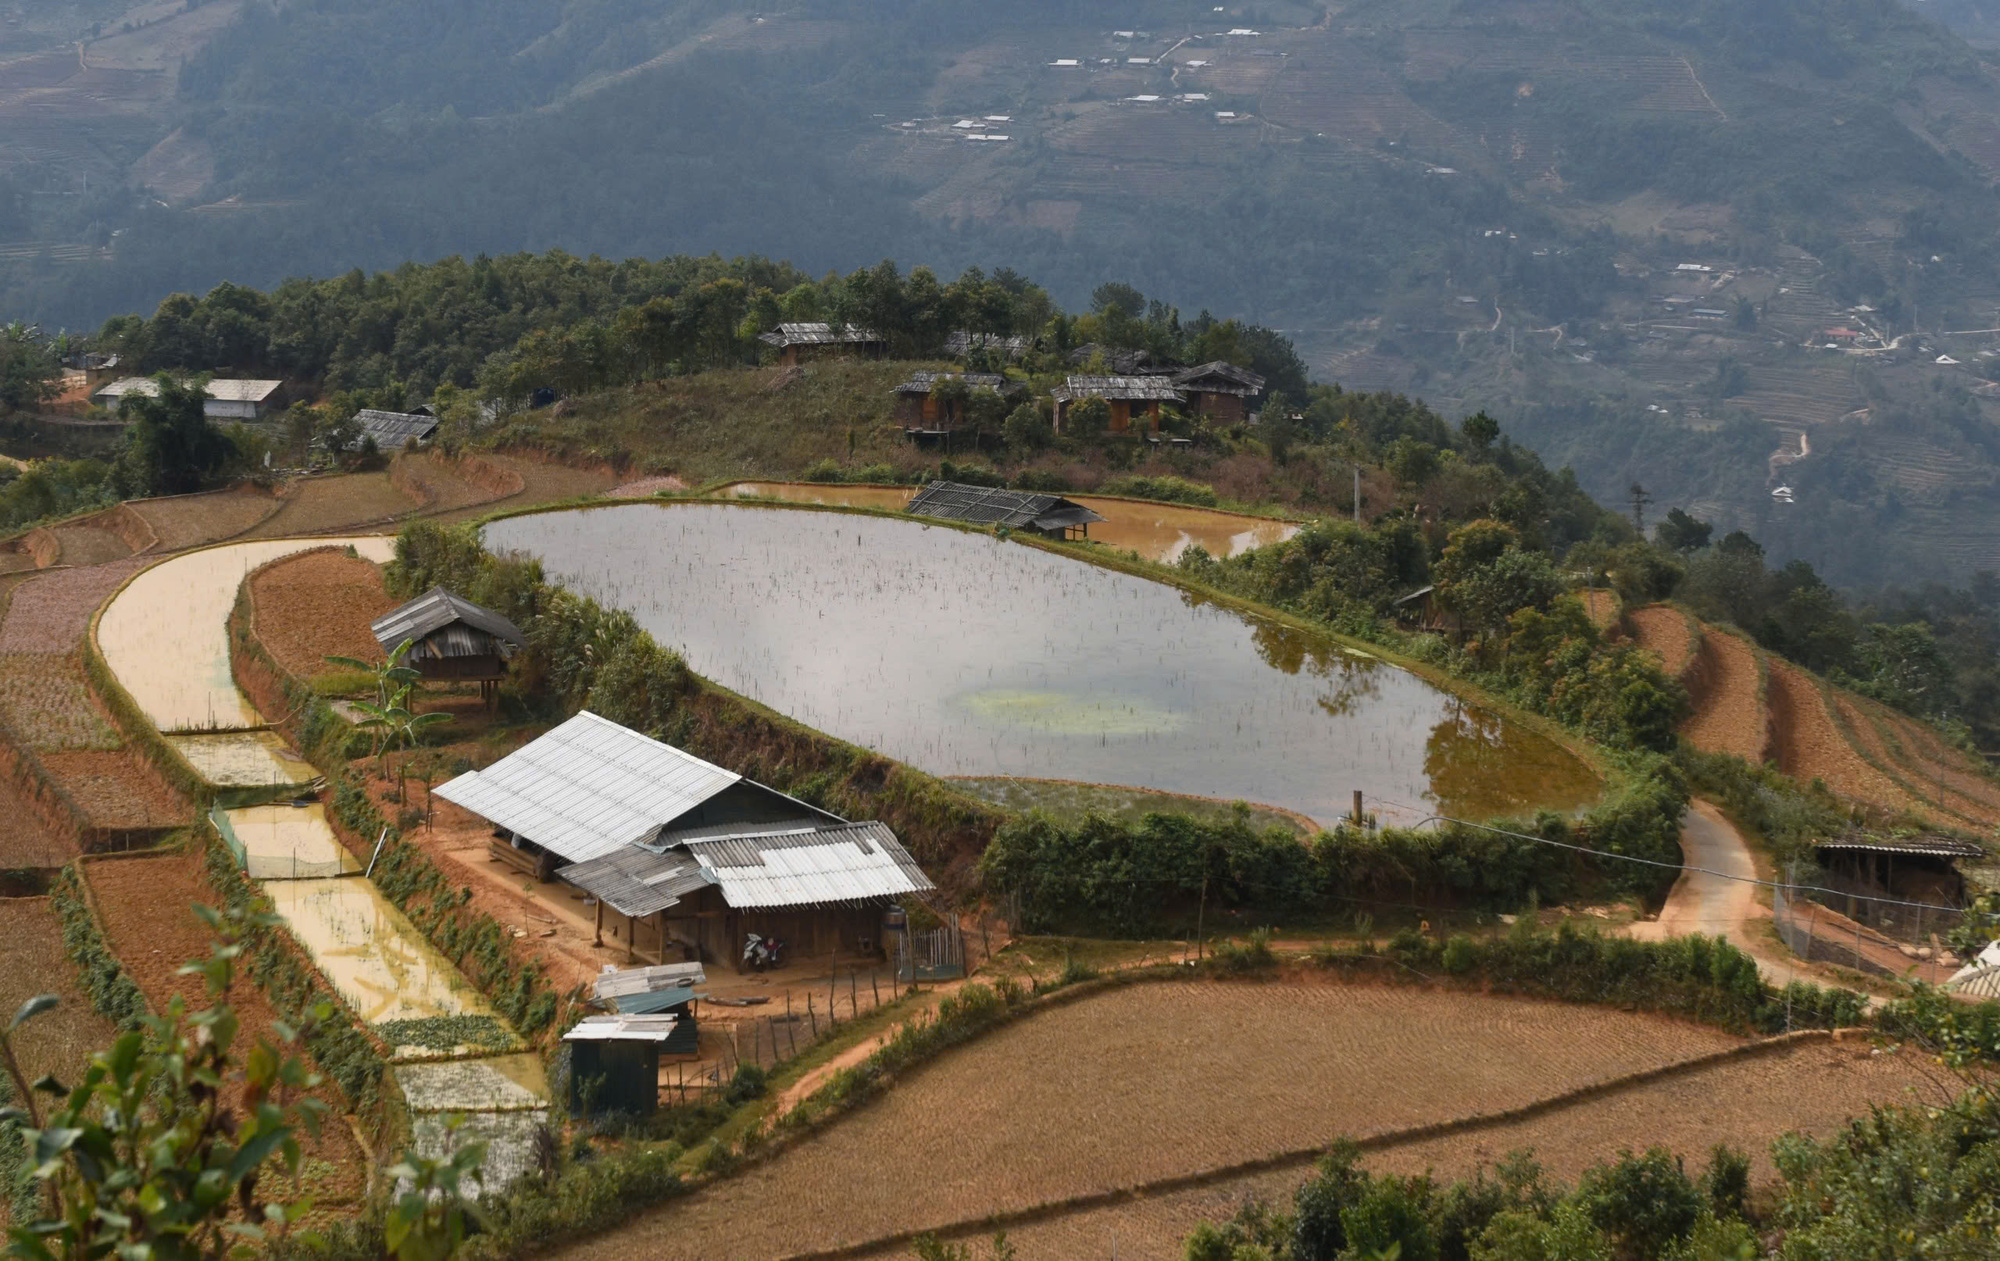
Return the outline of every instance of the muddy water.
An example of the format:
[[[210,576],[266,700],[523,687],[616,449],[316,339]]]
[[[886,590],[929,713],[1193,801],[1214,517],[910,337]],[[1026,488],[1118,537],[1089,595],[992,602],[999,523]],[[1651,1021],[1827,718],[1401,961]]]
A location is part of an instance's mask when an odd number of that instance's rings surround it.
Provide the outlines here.
[[[1031,776],[1124,785],[1273,804],[1328,822],[1345,813],[1357,788],[1384,819],[1413,820],[1437,811],[1482,818],[1543,808],[1570,810],[1595,799],[1600,784],[1584,764],[1546,738],[1476,708],[1410,673],[1316,636],[1207,604],[1175,588],[1012,543],[918,522],[706,504],[658,504],[515,517],[486,527],[488,545],[540,556],[552,577],[632,614],[664,644],[680,648],[694,669],[808,724],[938,774]]]
[[[393,538],[373,537],[264,540],[225,545],[171,557],[136,576],[106,607],[97,626],[98,643],[111,670],[156,727],[163,732],[244,729],[263,722],[236,687],[231,674],[226,622],[242,581],[251,570],[286,555],[318,547],[353,546],[366,558],[382,563],[393,555]]]
[[[364,1024],[448,1016],[495,1016],[490,1006],[369,880],[351,878],[270,881],[263,886],[275,909],[346,1003]]]
[[[1083,495],[1067,497],[1091,508],[1107,519],[1090,527],[1089,538],[1119,550],[1131,550],[1148,559],[1174,562],[1191,546],[1200,545],[1212,555],[1224,557],[1289,538],[1298,531],[1298,525],[1194,507],[1145,503]],[[799,483],[748,482],[730,485],[722,493],[737,497],[759,496],[804,503],[903,510],[913,493],[912,489]]]
[[[164,738],[184,757],[199,776],[212,787],[230,791],[238,799],[260,793],[265,796],[286,795],[318,778],[318,769],[288,749],[282,739],[270,731],[241,731],[198,735],[169,735]]]

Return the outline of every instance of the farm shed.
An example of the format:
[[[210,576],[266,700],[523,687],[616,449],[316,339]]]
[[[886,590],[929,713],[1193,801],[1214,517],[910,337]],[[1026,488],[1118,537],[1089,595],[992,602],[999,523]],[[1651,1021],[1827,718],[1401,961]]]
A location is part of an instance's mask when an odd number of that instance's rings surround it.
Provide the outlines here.
[[[688,962],[624,969],[607,966],[593,981],[593,996],[601,1003],[611,1006],[617,1015],[634,1016],[671,1015],[678,1021],[661,1048],[663,1054],[676,1056],[693,1055],[698,1049],[698,1026],[695,1006],[701,997],[696,988],[706,983],[706,974],[700,962]]]
[[[437,794],[489,821],[497,829],[489,853],[545,880],[557,877],[597,899],[600,942],[606,906],[622,918],[626,945],[665,962],[670,949],[711,962],[726,957],[739,962],[744,933],[780,938],[801,953],[871,954],[879,950],[881,913],[899,897],[935,887],[885,824],[848,821],[585,711],[482,771],[467,772],[437,789]]]
[[[402,450],[412,439],[420,445],[429,442],[437,432],[439,421],[426,407],[410,413],[394,412],[370,408],[358,411],[354,418],[360,428],[362,440],[373,438],[377,451],[390,452]]]
[[[568,1105],[572,1117],[621,1113],[649,1114],[657,1110],[659,1065],[663,1050],[678,1032],[679,1020],[674,1015],[602,1015],[586,1017],[562,1037],[571,1054]]]
[[[260,419],[276,406],[283,389],[283,382],[276,380],[231,380],[212,380],[207,384],[204,414],[210,419],[248,421]],[[127,396],[158,397],[158,383],[149,377],[125,377],[105,386],[92,395],[93,402],[115,412]]]
[[[1179,372],[1171,380],[1185,395],[1190,411],[1229,425],[1248,421],[1250,401],[1262,393],[1266,384],[1265,379],[1257,373],[1223,361],[1215,361]]]
[[[1817,883],[1833,891],[1818,898],[1852,918],[1884,930],[1908,929],[1917,922],[1909,908],[1862,900],[1870,897],[1936,905],[1960,906],[1965,900],[1966,884],[1957,864],[1984,858],[1981,845],[1942,833],[1879,837],[1856,831],[1814,841],[1815,857],[1823,873]]]
[[[879,357],[887,351],[886,340],[873,331],[847,324],[836,330],[826,322],[780,323],[777,330],[759,335],[759,340],[777,350],[779,364],[791,366],[813,359],[832,357],[846,353],[859,353],[869,357]]]
[[[1023,492],[940,481],[929,482],[905,507],[909,514],[1034,531],[1055,538],[1087,538],[1088,524],[1106,519],[1085,506],[1052,494]]]
[[[1070,406],[1075,402],[1088,397],[1103,398],[1109,406],[1111,432],[1127,432],[1137,418],[1144,415],[1153,431],[1159,430],[1162,404],[1171,403],[1178,405],[1185,401],[1184,393],[1168,378],[1156,376],[1101,376],[1073,375],[1054,391],[1054,427],[1060,433],[1064,428]]]
[[[446,682],[479,681],[483,698],[491,703],[497,694],[497,683],[504,677],[507,660],[527,646],[524,634],[507,619],[437,586],[371,622],[371,630],[386,655],[408,640],[414,641],[405,661],[427,679]]]

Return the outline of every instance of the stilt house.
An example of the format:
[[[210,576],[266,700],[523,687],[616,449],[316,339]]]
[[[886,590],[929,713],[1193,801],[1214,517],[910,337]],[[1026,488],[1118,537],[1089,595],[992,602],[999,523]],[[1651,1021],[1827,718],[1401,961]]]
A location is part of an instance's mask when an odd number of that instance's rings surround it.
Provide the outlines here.
[[[928,893],[935,887],[887,826],[878,822],[853,823],[586,711],[483,770],[468,772],[437,788],[436,794],[493,824],[491,854],[545,880],[560,879],[596,899],[598,941],[602,942],[607,909],[613,913],[612,930],[633,952],[666,962],[670,955],[740,967],[746,933],[783,940],[790,955],[880,956],[883,913],[904,895]]]
[[[443,682],[479,681],[482,696],[490,705],[497,697],[497,685],[504,678],[507,660],[527,646],[524,634],[504,617],[437,587],[371,622],[371,630],[387,655],[407,640],[415,641],[404,662],[428,680]]]
[[[1227,424],[1245,423],[1249,418],[1250,403],[1264,391],[1266,380],[1259,374],[1223,361],[1215,361],[1182,371],[1171,379],[1183,394],[1190,412]]]

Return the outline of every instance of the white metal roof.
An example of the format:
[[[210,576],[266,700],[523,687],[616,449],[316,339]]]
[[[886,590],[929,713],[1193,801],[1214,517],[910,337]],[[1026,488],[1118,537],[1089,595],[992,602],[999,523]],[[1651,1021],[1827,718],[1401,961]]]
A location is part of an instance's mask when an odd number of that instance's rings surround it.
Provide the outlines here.
[[[576,864],[642,840],[739,781],[741,777],[675,748],[584,711],[482,771],[469,771],[434,790],[442,797]]]
[[[262,402],[284,385],[280,380],[227,380],[210,380],[206,388],[207,397],[214,400],[240,402]],[[159,389],[157,382],[149,377],[129,377],[117,380],[99,389],[95,396],[121,398],[128,394],[138,394],[149,397],[156,397]]]
[[[719,885],[726,903],[734,909],[836,903],[925,892],[934,886],[885,824],[870,822],[830,828],[822,827],[790,833],[719,837],[684,842],[686,848]]]
[[[610,1016],[612,1015],[588,1016],[564,1035],[563,1041],[620,1041],[665,1042],[672,1033],[678,1018],[671,1015]]]
[[[2000,941],[1996,941],[1944,983],[1945,989],[1973,997],[1986,998],[2000,998]]]

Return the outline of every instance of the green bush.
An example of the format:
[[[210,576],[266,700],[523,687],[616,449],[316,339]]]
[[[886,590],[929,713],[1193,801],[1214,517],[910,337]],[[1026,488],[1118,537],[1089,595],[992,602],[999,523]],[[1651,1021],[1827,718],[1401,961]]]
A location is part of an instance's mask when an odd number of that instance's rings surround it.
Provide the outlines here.
[[[86,903],[79,874],[73,864],[60,872],[50,888],[51,906],[59,919],[66,953],[77,967],[79,987],[98,1012],[126,1032],[137,1029],[149,1012],[146,999],[105,942],[100,926]]]
[[[1578,1201],[1597,1227],[1615,1244],[1621,1256],[1646,1261],[1662,1256],[1671,1245],[1687,1238],[1705,1210],[1704,1197],[1669,1150],[1656,1147],[1637,1157],[1627,1150],[1611,1166],[1600,1165],[1586,1172],[1578,1190]]]
[[[838,483],[844,481],[844,472],[840,462],[831,458],[823,458],[808,466],[801,476],[804,481],[816,483]]]
[[[1110,479],[1100,487],[1101,493],[1214,508],[1220,501],[1212,487],[1171,475],[1151,476],[1133,474]]]

